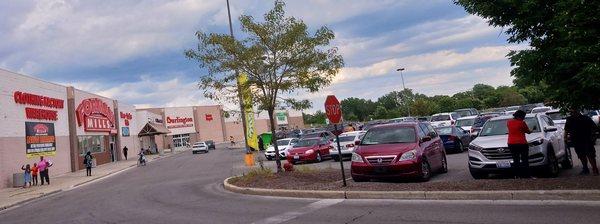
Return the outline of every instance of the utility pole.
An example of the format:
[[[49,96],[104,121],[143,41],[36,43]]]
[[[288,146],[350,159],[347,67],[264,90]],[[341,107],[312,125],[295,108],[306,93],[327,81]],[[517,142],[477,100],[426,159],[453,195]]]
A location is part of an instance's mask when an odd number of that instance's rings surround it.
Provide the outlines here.
[[[405,84],[403,76],[403,73],[402,72],[406,69],[404,68],[399,68],[395,71],[399,71],[400,72],[403,86],[403,90],[405,93],[406,89]],[[410,105],[407,105],[407,110],[409,118],[411,116]]]
[[[246,117],[241,87],[239,82],[237,82],[237,88],[238,96],[240,107],[240,114],[242,119],[244,138],[244,143],[245,149],[247,153],[250,152],[249,145],[248,147],[247,134]],[[227,4],[228,17],[229,23],[230,34],[232,39],[235,39],[233,31],[232,22],[231,17],[229,0],[226,0]],[[237,69],[236,69],[235,73],[239,81],[239,73]],[[235,59],[235,54],[234,56],[234,61]]]

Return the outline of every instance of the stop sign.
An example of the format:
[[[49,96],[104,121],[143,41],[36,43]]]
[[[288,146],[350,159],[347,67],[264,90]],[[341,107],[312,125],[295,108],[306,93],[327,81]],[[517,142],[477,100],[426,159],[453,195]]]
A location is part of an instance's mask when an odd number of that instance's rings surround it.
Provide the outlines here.
[[[326,99],[325,104],[325,109],[327,117],[329,120],[331,124],[337,124],[341,122],[342,115],[341,106],[337,98],[333,95],[329,95]]]

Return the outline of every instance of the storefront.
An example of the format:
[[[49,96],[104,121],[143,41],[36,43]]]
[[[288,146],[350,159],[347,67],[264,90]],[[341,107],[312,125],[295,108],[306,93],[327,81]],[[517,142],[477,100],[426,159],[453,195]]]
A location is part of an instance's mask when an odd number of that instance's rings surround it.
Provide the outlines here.
[[[167,136],[169,148],[182,148],[189,147],[198,140],[194,116],[195,107],[171,107],[164,109],[165,116],[164,119],[166,127],[170,132]]]

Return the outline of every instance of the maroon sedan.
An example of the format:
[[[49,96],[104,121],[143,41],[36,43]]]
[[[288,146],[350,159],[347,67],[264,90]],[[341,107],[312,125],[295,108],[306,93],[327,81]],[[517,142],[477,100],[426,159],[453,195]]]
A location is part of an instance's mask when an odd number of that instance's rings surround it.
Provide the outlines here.
[[[330,141],[324,138],[306,138],[298,141],[298,143],[292,147],[294,148],[288,150],[287,156],[286,158],[290,163],[294,164],[298,162],[312,162],[310,161],[320,162],[326,157],[330,157],[330,150],[333,148]]]
[[[442,141],[433,128],[429,123],[421,122],[404,122],[377,126],[369,130],[358,144],[352,156],[351,169],[351,174],[354,181],[359,182],[374,179],[403,178],[417,178],[423,181],[428,181],[434,171],[445,173],[447,170],[447,163],[446,156]]]

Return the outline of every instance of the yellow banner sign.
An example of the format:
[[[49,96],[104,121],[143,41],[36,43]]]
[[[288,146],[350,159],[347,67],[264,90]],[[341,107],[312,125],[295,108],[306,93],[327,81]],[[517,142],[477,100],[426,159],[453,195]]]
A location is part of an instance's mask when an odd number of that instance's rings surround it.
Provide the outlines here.
[[[247,82],[247,74],[241,73],[238,77],[238,83],[241,88],[240,92],[241,91],[244,108],[246,124],[246,137],[248,146],[254,149],[258,150],[258,135],[255,129],[255,123],[253,107],[252,98],[251,92],[249,88],[245,87],[245,83]]]

